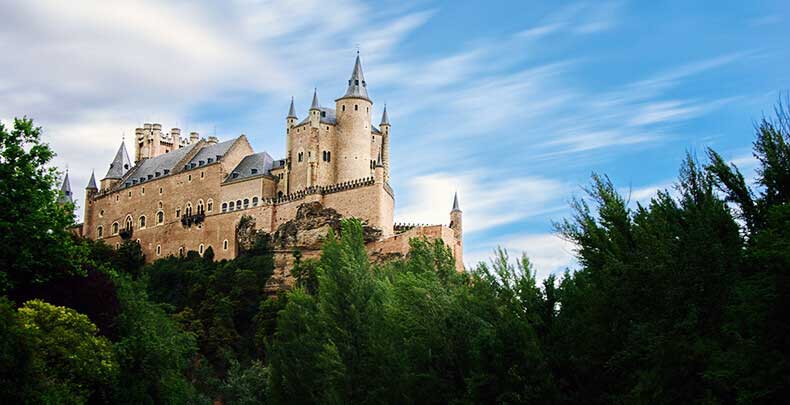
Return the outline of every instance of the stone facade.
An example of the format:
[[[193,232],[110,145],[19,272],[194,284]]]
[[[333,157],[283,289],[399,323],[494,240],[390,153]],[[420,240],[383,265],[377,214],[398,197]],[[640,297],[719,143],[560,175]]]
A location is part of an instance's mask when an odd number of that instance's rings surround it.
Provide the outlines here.
[[[145,124],[135,131],[135,161],[131,165],[123,144],[98,188],[92,176],[86,192],[82,233],[85,237],[102,240],[115,247],[125,238],[139,241],[148,261],[193,250],[201,254],[210,246],[218,259],[232,259],[238,254],[236,230],[243,215],[252,218],[255,230],[275,234],[287,225],[292,229],[304,207],[321,207],[318,212],[331,212],[338,217],[360,218],[376,237],[368,241],[368,250],[374,260],[408,254],[408,239],[415,237],[439,238],[453,250],[458,268],[462,271],[461,213],[455,202],[451,216],[451,226],[439,225],[396,230],[393,223],[394,193],[389,184],[389,166],[390,123],[385,110],[379,130],[371,124],[371,106],[358,56],[346,94],[335,101],[335,109],[320,107],[316,91],[307,118],[299,122],[292,103],[286,122],[286,151],[284,159],[274,160],[265,152],[255,154],[245,135],[220,143],[216,138],[202,139],[193,131],[188,139],[180,138],[181,130],[175,127],[168,133],[162,133],[160,124]],[[283,248],[281,280],[287,285],[287,249],[305,249],[307,255],[316,254],[321,247],[314,243],[309,246],[288,246]],[[317,241],[327,232],[325,227],[311,236]]]

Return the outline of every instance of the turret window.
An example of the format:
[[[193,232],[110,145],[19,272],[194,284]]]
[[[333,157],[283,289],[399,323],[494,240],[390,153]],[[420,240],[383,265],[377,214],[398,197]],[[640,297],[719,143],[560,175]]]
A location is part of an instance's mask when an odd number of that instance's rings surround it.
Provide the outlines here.
[[[199,215],[204,213],[204,204],[202,200],[199,200],[197,204],[197,214],[199,214]]]
[[[163,211],[159,211],[157,214],[157,224],[160,225],[164,223],[164,213]]]
[[[97,238],[102,238],[103,236],[103,227],[101,226],[100,225],[97,229]]]
[[[354,106],[355,111],[358,111],[358,106],[356,103]]]
[[[345,111],[345,106],[344,104],[341,108],[342,111]]]

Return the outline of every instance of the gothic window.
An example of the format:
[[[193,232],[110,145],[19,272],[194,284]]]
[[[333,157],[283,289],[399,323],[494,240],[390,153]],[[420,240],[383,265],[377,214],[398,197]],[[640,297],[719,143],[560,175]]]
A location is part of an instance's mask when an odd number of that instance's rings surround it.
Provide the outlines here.
[[[192,215],[192,207],[191,202],[189,202],[186,204],[185,211],[185,216],[189,217],[190,216]]]
[[[252,204],[254,207],[258,205],[259,199],[257,196],[252,198]]]
[[[249,206],[249,199],[247,199],[245,198],[243,202],[244,204],[244,209],[247,209]]]
[[[197,214],[203,214],[204,212],[204,204],[202,200],[199,200],[197,204]]]
[[[207,212],[212,212],[213,210],[213,200],[211,199],[210,198],[207,202]]]
[[[144,215],[139,217],[139,228],[141,229],[145,228],[146,224],[146,218]]]
[[[128,231],[132,229],[132,222],[133,224],[132,218],[131,216],[127,216],[125,223],[125,229]]]
[[[226,203],[222,203],[221,208],[221,212],[227,212],[228,204]]]
[[[119,231],[119,224],[116,222],[114,222],[111,227],[111,231],[112,235],[117,235]]]
[[[157,214],[157,224],[160,225],[164,223],[164,213],[163,211],[159,211]]]
[[[102,238],[103,236],[103,228],[102,226],[98,226],[97,231],[97,238]]]

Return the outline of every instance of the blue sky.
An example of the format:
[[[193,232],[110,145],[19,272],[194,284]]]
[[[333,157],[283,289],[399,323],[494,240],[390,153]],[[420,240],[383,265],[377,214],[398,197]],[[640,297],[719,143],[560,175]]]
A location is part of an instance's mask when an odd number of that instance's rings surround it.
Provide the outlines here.
[[[687,1],[495,2],[461,1],[373,2],[315,1],[149,2],[45,2],[3,2],[0,7],[5,22],[0,28],[0,48],[7,61],[0,66],[0,120],[27,114],[44,127],[46,139],[58,153],[57,166],[69,166],[73,185],[79,197],[93,167],[101,178],[122,138],[146,121],[227,139],[244,132],[256,148],[280,158],[284,150],[284,121],[290,97],[295,96],[299,117],[305,116],[314,86],[322,103],[331,106],[344,89],[358,44],[377,122],[386,102],[392,124],[392,162],[398,221],[448,223],[453,191],[458,190],[465,220],[465,250],[467,263],[486,258],[498,244],[517,254],[525,250],[536,263],[540,277],[572,265],[573,246],[553,235],[552,222],[568,216],[568,200],[580,194],[592,171],[608,174],[634,200],[647,200],[658,188],[670,187],[686,150],[701,153],[710,145],[749,172],[755,165],[750,153],[754,122],[790,87],[789,8],[787,1]]]

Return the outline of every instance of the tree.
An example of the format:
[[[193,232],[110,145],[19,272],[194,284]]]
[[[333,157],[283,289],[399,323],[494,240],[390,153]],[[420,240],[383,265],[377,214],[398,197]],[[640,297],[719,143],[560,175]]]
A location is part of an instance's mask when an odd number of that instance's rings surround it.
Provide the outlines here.
[[[8,128],[0,122],[0,204],[3,208],[0,212],[0,292],[34,283],[41,283],[61,275],[74,274],[84,274],[81,264],[87,257],[87,249],[72,238],[68,229],[74,222],[72,205],[61,206],[57,201],[59,193],[56,187],[57,173],[55,168],[46,168],[54,154],[47,144],[41,142],[41,129],[33,126],[32,120],[23,118],[14,120],[13,128]]]
[[[118,364],[114,357],[111,344],[106,338],[98,336],[96,326],[92,324],[86,316],[66,307],[58,307],[39,300],[27,301],[17,312],[32,354],[33,369],[36,376],[38,401],[46,403],[85,403],[94,391],[107,390],[114,383],[118,373]]]

